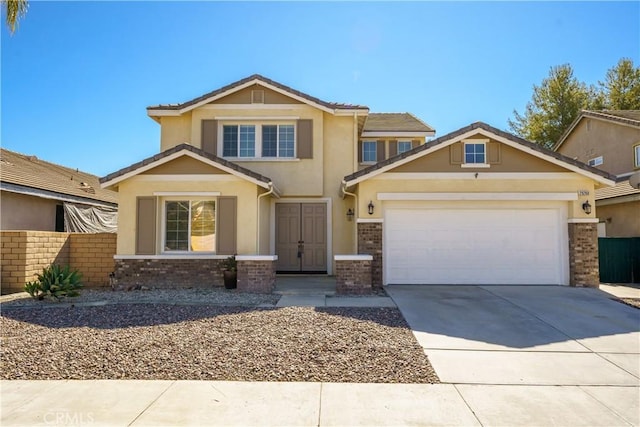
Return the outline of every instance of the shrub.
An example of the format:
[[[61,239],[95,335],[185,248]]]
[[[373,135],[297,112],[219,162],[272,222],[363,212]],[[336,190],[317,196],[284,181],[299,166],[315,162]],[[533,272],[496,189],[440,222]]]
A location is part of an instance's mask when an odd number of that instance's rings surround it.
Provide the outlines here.
[[[40,300],[47,298],[58,301],[65,297],[74,297],[79,295],[79,290],[82,286],[81,281],[81,275],[78,270],[71,270],[69,266],[62,267],[56,263],[44,268],[42,274],[37,274],[37,280],[32,282],[25,283],[25,291],[34,298]]]

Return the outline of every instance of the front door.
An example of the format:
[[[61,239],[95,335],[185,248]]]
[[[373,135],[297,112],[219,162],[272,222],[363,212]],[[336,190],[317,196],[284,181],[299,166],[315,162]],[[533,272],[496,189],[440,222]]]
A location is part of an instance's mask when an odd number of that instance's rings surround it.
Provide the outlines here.
[[[327,272],[327,248],[326,244],[327,232],[326,228],[327,220],[326,203],[276,203],[276,254],[278,255],[277,270],[281,272]]]

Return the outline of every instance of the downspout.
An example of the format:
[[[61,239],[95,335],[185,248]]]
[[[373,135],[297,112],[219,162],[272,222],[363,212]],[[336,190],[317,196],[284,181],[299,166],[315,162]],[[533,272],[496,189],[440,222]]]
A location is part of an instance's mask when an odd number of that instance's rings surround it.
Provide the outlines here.
[[[358,210],[358,202],[357,195],[354,193],[346,192],[347,184],[343,179],[341,188],[342,196],[342,200],[347,196],[352,196],[354,199],[354,221],[356,222],[356,226],[354,228],[354,247],[355,245],[354,254],[358,252],[357,248],[358,234],[357,226]]]
[[[256,214],[257,222],[256,250],[257,254],[260,254],[260,238],[261,232],[260,228],[261,224],[260,212],[261,204],[261,199],[266,196],[272,195],[273,194],[277,195],[275,188],[272,182],[268,182],[268,192],[258,195],[257,200],[257,216]]]

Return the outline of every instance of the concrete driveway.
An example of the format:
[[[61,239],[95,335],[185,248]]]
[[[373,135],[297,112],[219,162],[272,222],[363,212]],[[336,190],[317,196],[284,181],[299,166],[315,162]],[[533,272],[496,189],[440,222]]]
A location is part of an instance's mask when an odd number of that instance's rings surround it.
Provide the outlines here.
[[[386,288],[409,324],[442,382],[454,384],[467,403],[490,424],[497,419],[519,419],[526,425],[551,422],[554,416],[566,416],[569,410],[587,412],[596,420],[603,421],[613,413],[632,425],[640,425],[640,310],[612,300],[611,296],[599,290],[556,286],[436,286],[394,285]],[[529,419],[518,418],[525,413]]]

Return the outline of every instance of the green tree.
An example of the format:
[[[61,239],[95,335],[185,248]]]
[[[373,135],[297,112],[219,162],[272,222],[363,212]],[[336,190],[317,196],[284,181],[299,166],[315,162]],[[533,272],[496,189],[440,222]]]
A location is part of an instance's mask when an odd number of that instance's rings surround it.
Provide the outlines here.
[[[26,14],[28,7],[28,0],[1,0],[2,8],[5,9],[6,15],[6,24],[12,34],[14,33],[19,20]]]
[[[526,139],[537,143],[547,148],[551,148],[559,139],[562,134],[577,117],[583,109],[591,108],[596,102],[594,98],[594,89],[575,79],[572,67],[568,64],[552,67],[548,77],[543,80],[540,86],[533,85],[533,97],[527,104],[523,116],[514,109],[514,120],[508,119],[509,127],[517,134]]]
[[[608,70],[604,82],[599,82],[603,95],[606,108],[613,110],[640,110],[640,67],[634,67],[633,61],[628,58],[622,58],[615,67]]]

